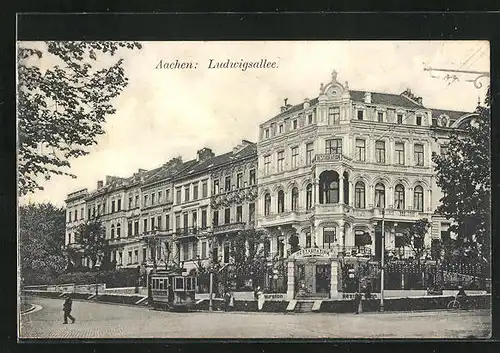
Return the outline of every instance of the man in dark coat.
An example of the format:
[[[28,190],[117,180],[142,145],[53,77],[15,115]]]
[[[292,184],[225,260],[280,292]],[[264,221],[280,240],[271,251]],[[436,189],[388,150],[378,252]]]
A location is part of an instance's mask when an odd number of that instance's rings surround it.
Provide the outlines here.
[[[64,318],[64,322],[62,323],[66,324],[68,323],[67,320],[69,317],[72,321],[73,324],[75,322],[75,318],[71,315],[72,307],[72,299],[68,296],[66,296],[66,299],[63,305]]]
[[[362,295],[361,293],[357,291],[355,294],[354,299],[355,313],[359,315],[361,303],[362,299]]]

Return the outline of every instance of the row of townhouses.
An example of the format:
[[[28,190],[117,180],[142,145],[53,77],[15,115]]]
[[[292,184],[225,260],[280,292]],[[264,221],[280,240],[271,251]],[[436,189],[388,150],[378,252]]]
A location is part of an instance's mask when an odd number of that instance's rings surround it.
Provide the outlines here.
[[[232,234],[253,227],[265,230],[268,237],[266,252],[273,258],[285,258],[291,254],[287,236],[298,234],[300,248],[340,248],[353,253],[375,254],[381,251],[381,233],[376,226],[382,217],[381,208],[385,210],[386,248],[405,254],[405,249],[400,240],[405,230],[418,219],[427,218],[432,225],[424,244],[430,248],[434,240],[448,235],[449,221],[435,213],[442,194],[436,184],[432,155],[446,153],[447,138],[452,130],[462,128],[474,119],[474,113],[429,108],[409,90],[396,94],[349,90],[348,83],[340,84],[334,71],[328,84],[321,84],[318,97],[293,105],[285,103],[278,115],[260,124],[258,143],[244,140],[231,151],[216,156],[210,148],[199,149],[196,159],[185,161],[177,157],[153,170],[141,170],[127,178],[107,176],[105,181],[98,181],[96,190],[83,189],[69,194],[66,199],[67,223],[65,245],[77,247],[77,225],[99,215],[111,248],[110,258],[120,267],[135,267],[141,264],[151,265],[153,258],[159,266],[173,260],[188,269],[194,268],[198,259],[205,261],[211,256],[227,264],[230,260],[230,242]],[[159,242],[154,254],[145,243],[152,236]],[[86,259],[77,258],[75,262],[85,265]],[[361,241],[368,235],[372,242]]]

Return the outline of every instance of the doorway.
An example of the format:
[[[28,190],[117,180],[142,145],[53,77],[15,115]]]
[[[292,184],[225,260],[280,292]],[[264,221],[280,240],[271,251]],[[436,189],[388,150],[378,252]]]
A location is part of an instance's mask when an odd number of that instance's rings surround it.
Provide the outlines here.
[[[331,266],[329,265],[316,265],[316,293],[319,294],[328,294],[330,289],[330,280]]]

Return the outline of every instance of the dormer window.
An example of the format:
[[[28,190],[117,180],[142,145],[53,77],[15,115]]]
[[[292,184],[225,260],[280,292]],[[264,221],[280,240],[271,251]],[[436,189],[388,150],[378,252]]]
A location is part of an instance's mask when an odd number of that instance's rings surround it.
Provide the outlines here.
[[[313,123],[313,116],[314,115],[310,114],[308,116],[308,123],[309,125]]]
[[[422,124],[422,118],[421,116],[417,116],[416,119],[416,125],[421,126]]]
[[[297,130],[298,125],[298,121],[296,118],[292,123],[294,131],[296,128]]]
[[[357,113],[357,119],[359,120],[363,120],[364,118],[364,111],[362,110],[358,110]]]
[[[264,134],[265,138],[269,138],[269,129],[265,129],[265,133]]]
[[[403,114],[397,114],[397,124],[403,124]]]
[[[284,128],[283,124],[280,124],[279,127],[279,131],[280,135],[282,132],[283,134]]]
[[[383,112],[378,112],[377,115],[377,121],[379,122],[383,122]]]

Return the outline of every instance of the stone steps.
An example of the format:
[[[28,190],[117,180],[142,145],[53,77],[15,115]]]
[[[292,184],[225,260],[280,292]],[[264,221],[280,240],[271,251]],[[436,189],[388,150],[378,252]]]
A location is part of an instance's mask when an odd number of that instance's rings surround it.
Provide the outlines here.
[[[295,307],[294,312],[301,313],[308,312],[312,312],[313,307],[314,305],[314,301],[298,301]]]

